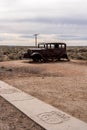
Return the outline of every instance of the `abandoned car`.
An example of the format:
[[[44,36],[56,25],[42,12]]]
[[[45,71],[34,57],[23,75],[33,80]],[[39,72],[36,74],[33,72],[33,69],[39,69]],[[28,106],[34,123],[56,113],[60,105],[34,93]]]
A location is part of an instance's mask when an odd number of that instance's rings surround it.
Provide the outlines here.
[[[67,55],[66,48],[66,44],[64,43],[39,43],[37,47],[33,48],[35,47],[31,48],[30,48],[26,51],[28,52],[24,54],[24,58],[29,58],[33,60],[35,62],[42,62],[53,61],[57,60],[66,59],[69,61],[69,59]]]

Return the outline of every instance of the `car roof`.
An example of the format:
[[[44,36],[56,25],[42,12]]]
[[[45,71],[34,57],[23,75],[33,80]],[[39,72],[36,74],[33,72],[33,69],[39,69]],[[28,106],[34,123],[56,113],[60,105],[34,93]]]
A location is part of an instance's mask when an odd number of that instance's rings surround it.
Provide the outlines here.
[[[66,43],[58,42],[50,42],[46,43],[45,42],[41,43],[38,44],[45,44],[47,45],[50,44],[61,44],[66,45]]]

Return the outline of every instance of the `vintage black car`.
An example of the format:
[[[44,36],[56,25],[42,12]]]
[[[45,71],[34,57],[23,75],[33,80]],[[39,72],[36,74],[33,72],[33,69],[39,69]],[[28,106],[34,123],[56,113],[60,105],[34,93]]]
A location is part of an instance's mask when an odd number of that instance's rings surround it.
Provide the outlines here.
[[[38,47],[29,48],[27,51],[28,52],[24,54],[24,58],[29,58],[33,60],[35,62],[42,62],[53,61],[57,60],[66,59],[69,61],[69,59],[67,55],[66,48],[66,44],[64,43],[40,43],[39,42]]]

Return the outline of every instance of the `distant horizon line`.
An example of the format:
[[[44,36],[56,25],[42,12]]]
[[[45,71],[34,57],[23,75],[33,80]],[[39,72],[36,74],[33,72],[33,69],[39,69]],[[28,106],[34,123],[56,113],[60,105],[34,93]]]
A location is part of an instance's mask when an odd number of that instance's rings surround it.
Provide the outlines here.
[[[38,47],[34,45],[0,45],[0,47],[6,47],[4,46],[11,47]],[[66,43],[67,47],[87,47],[87,45],[67,45]]]

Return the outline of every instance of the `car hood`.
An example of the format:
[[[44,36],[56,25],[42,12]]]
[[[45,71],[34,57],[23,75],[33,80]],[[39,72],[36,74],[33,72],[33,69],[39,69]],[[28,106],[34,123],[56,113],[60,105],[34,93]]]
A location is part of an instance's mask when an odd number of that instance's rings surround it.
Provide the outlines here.
[[[45,50],[45,48],[29,48],[29,50]]]

